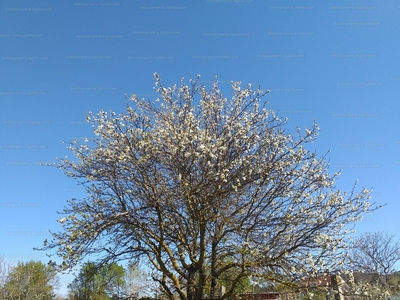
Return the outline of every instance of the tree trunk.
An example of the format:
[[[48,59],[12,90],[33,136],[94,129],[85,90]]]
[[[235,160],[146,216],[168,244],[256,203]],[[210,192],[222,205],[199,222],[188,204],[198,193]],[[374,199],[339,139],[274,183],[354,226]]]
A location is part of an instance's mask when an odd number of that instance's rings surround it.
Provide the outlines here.
[[[218,242],[214,239],[212,243],[211,254],[211,285],[210,298],[214,299],[218,297],[219,296],[218,291],[218,278],[219,274],[216,272],[217,264],[217,252],[216,254]]]
[[[206,218],[202,218],[200,225],[200,249],[198,265],[198,270],[199,274],[197,287],[196,296],[197,300],[203,300],[204,298],[204,292],[206,284],[206,277],[204,265],[205,265],[206,257]]]
[[[195,296],[193,285],[194,283],[193,279],[194,277],[193,268],[191,265],[191,269],[190,267],[187,283],[187,300],[195,300],[194,296]]]

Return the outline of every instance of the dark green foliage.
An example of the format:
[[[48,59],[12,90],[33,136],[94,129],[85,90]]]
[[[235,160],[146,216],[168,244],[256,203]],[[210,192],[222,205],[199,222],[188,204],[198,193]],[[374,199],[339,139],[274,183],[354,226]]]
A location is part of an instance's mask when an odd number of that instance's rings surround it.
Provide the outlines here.
[[[72,283],[68,285],[70,298],[74,300],[98,300],[119,299],[124,294],[125,286],[125,269],[117,264],[108,264],[99,268],[93,263],[89,262],[84,265],[79,273]]]

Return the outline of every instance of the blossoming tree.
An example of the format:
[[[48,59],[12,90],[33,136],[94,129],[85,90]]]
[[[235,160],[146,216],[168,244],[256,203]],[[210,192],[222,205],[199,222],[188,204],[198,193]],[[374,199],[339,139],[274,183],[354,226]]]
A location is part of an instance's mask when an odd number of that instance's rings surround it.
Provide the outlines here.
[[[389,275],[396,271],[396,263],[400,261],[400,241],[396,240],[394,235],[392,235],[387,232],[367,232],[363,234],[355,241],[350,258],[354,270],[363,272],[373,274],[374,280],[387,288],[389,284]]]
[[[67,270],[89,255],[97,254],[98,263],[123,260],[148,262],[154,280],[158,282],[166,295],[184,300],[201,300],[206,297],[224,299],[232,295],[239,284],[249,277],[284,283],[314,272],[328,271],[338,267],[344,258],[337,254],[345,247],[350,225],[360,219],[363,213],[373,210],[369,202],[369,191],[365,189],[347,194],[334,188],[335,175],[330,175],[325,157],[319,158],[304,146],[315,140],[319,130],[317,125],[291,135],[284,130],[285,121],[267,108],[263,97],[269,92],[232,82],[232,96],[229,100],[222,95],[216,79],[209,91],[198,83],[199,77],[186,84],[183,78],[180,86],[164,87],[155,73],[155,88],[160,97],[151,102],[132,95],[125,114],[118,115],[103,111],[88,115],[87,120],[93,125],[96,138],[75,141],[69,146],[76,159],[63,158],[56,165],[70,177],[77,179],[87,189],[87,198],[69,200],[60,221],[63,231],[53,234],[53,239],[42,249],[53,250],[64,260],[59,267]],[[230,282],[224,294],[219,293],[221,281]]]

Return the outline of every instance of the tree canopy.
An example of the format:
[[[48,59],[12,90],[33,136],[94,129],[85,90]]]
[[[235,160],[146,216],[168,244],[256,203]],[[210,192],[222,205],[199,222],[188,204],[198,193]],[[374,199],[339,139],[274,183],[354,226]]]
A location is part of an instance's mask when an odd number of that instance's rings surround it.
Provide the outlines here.
[[[123,267],[116,264],[115,263],[102,266],[101,268],[97,268],[95,264],[87,261],[82,267],[79,273],[75,278],[68,286],[70,298],[74,300],[85,300],[100,299],[104,300],[113,299],[112,297],[119,299],[125,296],[125,271]]]
[[[15,300],[19,299],[36,300],[36,299],[49,300],[55,298],[54,289],[58,287],[58,277],[54,268],[50,266],[46,265],[39,261],[31,261],[27,262],[19,262],[16,267],[9,272],[5,281],[3,293],[4,299]]]
[[[160,96],[153,100],[140,99],[133,94],[124,114],[117,115],[113,112],[88,113],[87,120],[92,124],[96,137],[73,142],[69,148],[75,157],[60,159],[56,166],[86,187],[87,198],[69,200],[59,221],[63,229],[42,249],[53,250],[64,260],[60,268],[69,269],[89,255],[98,254],[98,264],[122,260],[147,262],[154,278],[169,298],[178,297],[182,300],[202,299],[206,297],[226,299],[250,276],[283,283],[293,282],[293,278],[339,268],[345,258],[337,253],[346,247],[346,239],[353,223],[361,219],[363,213],[373,210],[369,202],[369,190],[363,188],[358,192],[354,189],[348,194],[335,188],[335,180],[338,174],[329,175],[325,156],[319,157],[305,147],[318,136],[319,128],[315,122],[311,129],[300,130],[293,135],[285,131],[286,120],[267,107],[268,103],[264,99],[268,92],[239,82],[232,82],[232,96],[229,100],[223,96],[216,79],[210,90],[199,84],[199,77],[189,80],[188,85],[183,78],[180,86],[164,87],[155,73],[155,90]],[[229,282],[225,294],[218,293],[223,282]]]
[[[356,271],[368,273],[374,275],[375,281],[387,287],[389,279],[389,275],[396,271],[395,264],[400,261],[400,241],[396,240],[394,235],[392,235],[387,232],[382,232],[379,231],[375,232],[367,232],[361,235],[354,243],[350,259],[353,267]]]

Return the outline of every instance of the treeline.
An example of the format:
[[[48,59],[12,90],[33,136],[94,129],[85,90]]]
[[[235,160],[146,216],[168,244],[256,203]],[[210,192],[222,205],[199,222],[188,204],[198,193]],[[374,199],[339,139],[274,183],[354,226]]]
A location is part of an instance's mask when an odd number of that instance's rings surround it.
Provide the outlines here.
[[[55,268],[40,261],[19,262],[15,265],[11,262],[7,261],[2,257],[0,257],[0,300],[48,300],[52,299],[61,300],[89,300],[144,299],[150,299],[157,294],[155,287],[148,279],[146,273],[141,270],[138,266],[129,266],[125,268],[120,265],[113,263],[98,266],[94,263],[90,262],[85,263],[77,274],[72,282],[68,285],[68,295],[64,297],[57,295],[57,291],[60,286],[60,282],[58,274]]]

